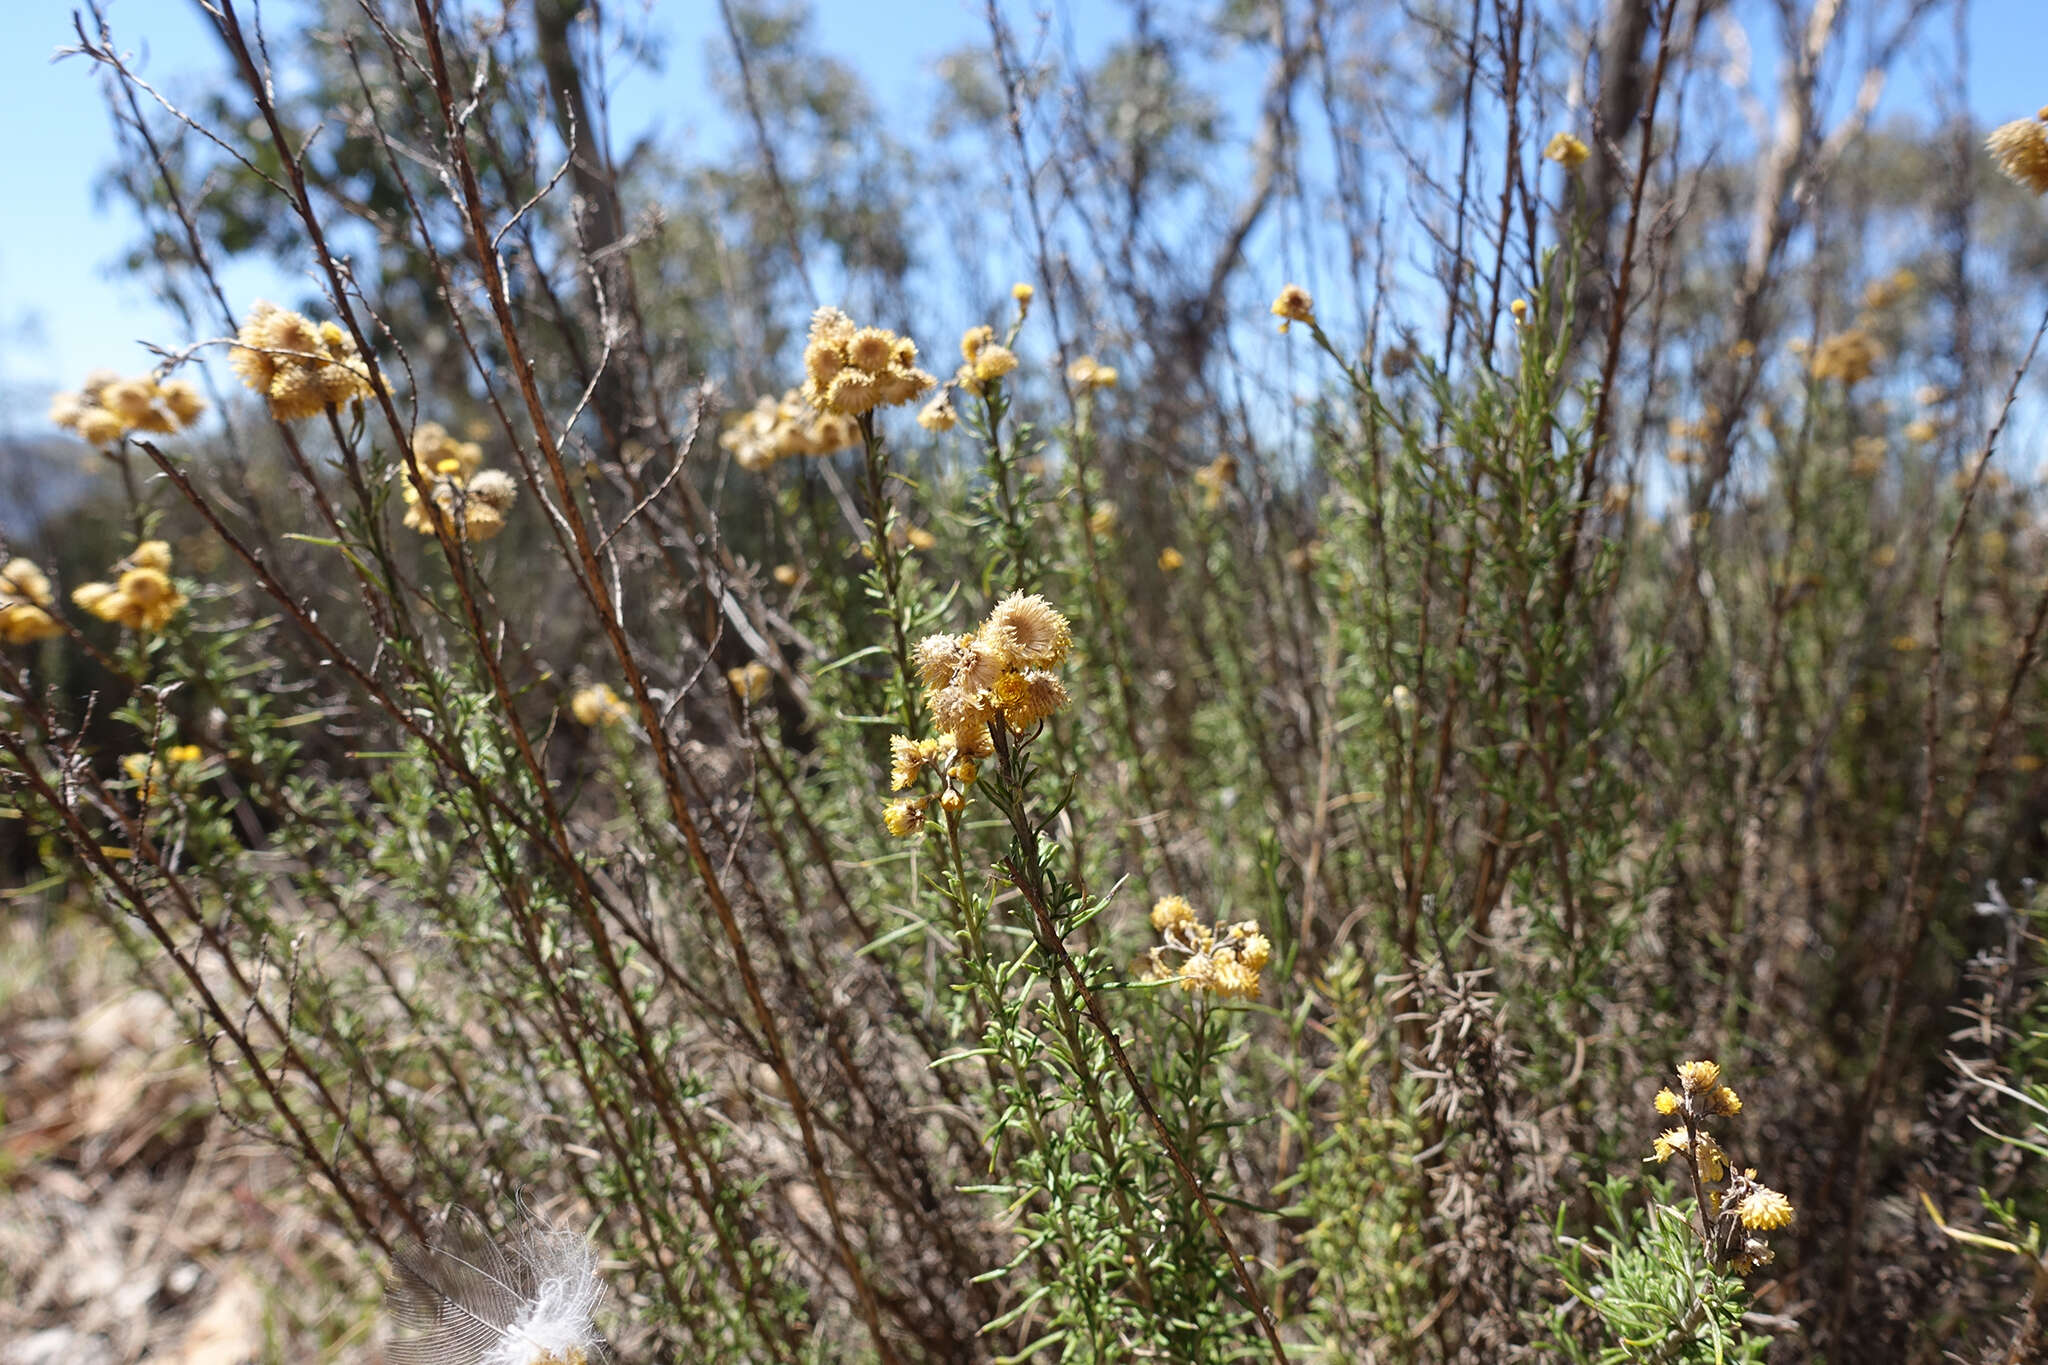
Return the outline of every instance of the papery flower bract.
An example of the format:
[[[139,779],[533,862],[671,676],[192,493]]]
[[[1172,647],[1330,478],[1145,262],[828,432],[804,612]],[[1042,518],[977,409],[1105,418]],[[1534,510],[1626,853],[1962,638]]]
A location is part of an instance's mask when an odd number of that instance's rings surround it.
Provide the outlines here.
[[[1185,558],[1181,552],[1176,548],[1170,546],[1161,550],[1157,558],[1158,567],[1165,572],[1175,572],[1184,566]]]
[[[950,392],[946,391],[933,398],[917,415],[916,420],[921,427],[929,431],[942,432],[953,429],[958,424],[958,416],[951,400]]]

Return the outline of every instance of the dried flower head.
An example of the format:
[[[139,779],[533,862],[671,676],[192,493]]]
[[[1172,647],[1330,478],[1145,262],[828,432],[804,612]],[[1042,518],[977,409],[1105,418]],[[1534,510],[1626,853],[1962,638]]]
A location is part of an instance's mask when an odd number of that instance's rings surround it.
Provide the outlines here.
[[[1017,592],[1002,599],[990,613],[981,637],[997,650],[1005,666],[1047,668],[1058,664],[1067,656],[1072,639],[1070,622],[1041,596]]]
[[[2048,194],[2048,124],[2038,117],[2010,122],[1994,129],[1985,142],[2000,172],[2015,183],[2037,195]]]
[[[1685,1094],[1692,1095],[1707,1091],[1718,1083],[1720,1072],[1718,1064],[1710,1060],[1682,1062],[1676,1070]]]
[[[46,609],[54,604],[54,592],[48,577],[32,561],[17,557],[0,566],[0,643],[13,644],[30,643],[62,634],[62,627]]]
[[[1760,1185],[1748,1191],[1731,1209],[1743,1227],[1752,1231],[1771,1231],[1787,1226],[1793,1221],[1794,1211],[1789,1199],[1779,1192]]]
[[[1066,686],[1055,674],[1039,668],[1003,673],[993,688],[995,701],[1005,720],[1014,732],[1022,734],[1065,706],[1070,699]]]
[[[1310,292],[1298,285],[1290,283],[1282,288],[1270,307],[1271,314],[1281,319],[1280,330],[1286,332],[1291,322],[1315,323],[1314,304]]]
[[[1652,1157],[1645,1159],[1663,1163],[1677,1153],[1690,1152],[1701,1180],[1717,1182],[1726,1177],[1726,1155],[1710,1134],[1699,1132],[1696,1144],[1685,1128],[1673,1128],[1660,1135],[1654,1142]]]
[[[176,588],[169,576],[171,553],[168,544],[162,541],[143,541],[128,558],[115,565],[116,581],[81,584],[72,594],[73,603],[100,619],[140,632],[159,632],[187,605],[188,598]]]
[[[916,419],[919,425],[926,430],[934,432],[944,432],[952,429],[958,424],[958,414],[952,403],[950,389],[941,392],[920,410]]]
[[[250,389],[266,397],[274,418],[287,423],[313,416],[327,408],[372,397],[376,392],[367,366],[349,334],[333,321],[315,324],[303,315],[259,300],[241,327],[229,363]]]
[[[927,798],[920,797],[891,802],[884,807],[883,817],[886,829],[891,836],[899,838],[910,837],[925,828],[928,819]]]
[[[883,328],[857,326],[838,308],[822,307],[814,313],[804,356],[806,379],[800,393],[811,409],[821,414],[857,417],[879,406],[906,404],[928,392],[937,381],[927,372],[916,367],[917,351],[913,342]]]
[[[1070,364],[1067,371],[1069,381],[1082,390],[1111,388],[1117,386],[1118,372],[1115,367],[1102,364],[1093,355],[1084,355]]]

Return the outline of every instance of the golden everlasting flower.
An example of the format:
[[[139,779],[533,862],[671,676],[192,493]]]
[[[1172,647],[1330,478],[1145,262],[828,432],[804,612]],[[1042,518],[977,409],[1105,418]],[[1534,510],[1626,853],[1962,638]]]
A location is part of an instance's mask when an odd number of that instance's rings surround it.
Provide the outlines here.
[[[934,432],[944,432],[952,429],[958,424],[958,414],[951,401],[950,390],[941,392],[920,410],[916,419],[921,428]]]
[[[578,723],[588,727],[610,726],[625,722],[630,716],[630,706],[607,684],[595,684],[578,689],[570,699],[570,712]]]
[[[1028,306],[1035,296],[1035,287],[1028,282],[1019,282],[1012,285],[1011,294],[1016,303]]]
[[[778,585],[785,587],[793,587],[799,582],[800,576],[799,570],[793,564],[783,563],[776,566],[772,571],[771,576]]]
[[[772,683],[772,671],[759,660],[728,670],[727,679],[730,686],[743,703],[757,702],[767,695]]]
[[[159,434],[173,433],[192,423],[208,406],[189,380],[159,380],[153,375],[122,378],[109,371],[99,370],[89,375],[81,392],[54,394],[48,415],[53,424],[75,432],[92,445],[109,446],[131,431]]]
[[[317,325],[303,315],[259,300],[243,324],[228,363],[250,389],[265,396],[274,418],[285,423],[314,416],[327,408],[369,398],[376,393],[367,366],[348,333],[331,320]]]
[[[81,438],[90,444],[103,447],[113,444],[126,434],[128,428],[117,415],[104,408],[94,407],[86,410],[79,418],[75,429]]]
[[[995,649],[1006,667],[1048,668],[1060,664],[1071,648],[1072,636],[1070,622],[1041,596],[1016,592],[1001,600],[991,612],[984,627],[982,638]]]
[[[855,418],[878,407],[909,403],[930,390],[937,381],[927,372],[916,367],[917,351],[913,341],[881,328],[859,328],[838,308],[820,307],[813,316],[804,356],[807,377],[800,394],[816,412]]]
[[[449,455],[439,459],[429,479],[429,497],[423,500],[410,476],[402,476],[401,494],[407,508],[402,524],[425,535],[434,534],[437,525],[476,543],[496,536],[506,526],[506,514],[517,498],[517,486],[506,472],[488,469],[468,475],[459,456]]]
[[[62,626],[45,610],[54,603],[54,593],[49,579],[34,563],[24,558],[14,558],[0,568],[0,643],[15,644],[30,643],[62,634]]]
[[[1543,154],[1546,158],[1568,169],[1576,168],[1589,158],[1590,150],[1586,143],[1570,132],[1559,131],[1549,141]]]
[[[1902,433],[1908,440],[1917,444],[1929,444],[1937,438],[1938,430],[1934,422],[1921,417],[1906,424]]]
[[[1765,1187],[1757,1187],[1744,1196],[1734,1209],[1736,1216],[1743,1226],[1753,1231],[1768,1231],[1781,1228],[1793,1222],[1794,1211],[1789,1199],[1783,1194]]]
[[[1739,1096],[1730,1088],[1724,1085],[1715,1088],[1710,1097],[1710,1104],[1714,1112],[1723,1116],[1736,1116],[1741,1113],[1742,1105]]]
[[[1084,355],[1070,364],[1067,373],[1070,382],[1083,389],[1112,388],[1118,383],[1118,372],[1115,367],[1102,364],[1092,355]]]
[[[1170,546],[1161,550],[1157,559],[1158,566],[1162,571],[1172,573],[1183,567],[1185,559],[1182,553],[1176,548]]]
[[[1193,908],[1185,898],[1179,895],[1170,895],[1157,899],[1150,913],[1150,923],[1157,932],[1168,933],[1192,925],[1196,918]]]
[[[899,838],[909,837],[921,831],[927,823],[927,800],[923,797],[892,802],[885,806],[883,814],[886,829],[891,836]]]
[[[942,737],[942,743],[960,757],[976,759],[989,757],[994,753],[992,732],[986,722],[979,722],[946,732]]]
[[[754,406],[734,419],[720,435],[719,443],[743,469],[756,473],[787,457],[831,455],[856,443],[859,438],[857,426],[845,415],[815,410],[806,400],[803,390],[789,389],[780,398],[762,397]]]
[[[1875,341],[1859,327],[1831,336],[1823,341],[1815,353],[1810,366],[1811,373],[1818,379],[1836,379],[1847,385],[1855,385],[1873,374],[1878,352]]]
[[[1067,704],[1070,699],[1067,689],[1056,675],[1040,668],[1003,673],[993,688],[994,699],[1003,716],[1014,732],[1022,734]]]
[[[1709,1133],[1700,1132],[1697,1147],[1693,1153],[1701,1180],[1719,1182],[1726,1174],[1726,1156]],[[1663,1163],[1675,1154],[1688,1151],[1690,1144],[1687,1132],[1684,1128],[1674,1128],[1660,1135],[1654,1142],[1652,1157],[1645,1159]]]
[[[1020,363],[1016,354],[1006,346],[994,343],[981,346],[971,364],[974,387],[970,390],[979,394],[982,386],[1002,378],[1015,371]]]
[[[1718,1064],[1710,1060],[1682,1062],[1676,1070],[1684,1092],[1689,1095],[1709,1090],[1718,1083],[1720,1074]]]
[[[2038,117],[2006,123],[1994,130],[1987,139],[1986,145],[1999,169],[2008,179],[2037,195],[2048,194],[2048,124]]]
[[[912,740],[907,736],[899,735],[891,738],[890,744],[892,757],[891,791],[908,790],[926,768],[937,761],[941,747],[935,740]]]
[[[1308,291],[1295,284],[1289,283],[1277,295],[1270,308],[1271,314],[1282,320],[1279,328],[1284,334],[1292,322],[1315,323],[1313,298]]]
[[[1666,1087],[1660,1088],[1655,1097],[1654,1104],[1658,1113],[1667,1117],[1676,1113],[1680,1106],[1680,1099],[1673,1091]]]
[[[416,429],[411,444],[410,464],[423,480],[431,482],[438,472],[443,472],[443,462],[452,460],[455,464],[454,472],[468,479],[481,466],[483,453],[481,445],[475,442],[456,440],[439,422],[421,422]]]
[[[168,574],[172,555],[166,541],[142,542],[128,558],[114,566],[119,575],[114,583],[94,582],[81,585],[71,594],[74,603],[98,618],[140,632],[160,632],[187,604],[187,597],[177,590]]]

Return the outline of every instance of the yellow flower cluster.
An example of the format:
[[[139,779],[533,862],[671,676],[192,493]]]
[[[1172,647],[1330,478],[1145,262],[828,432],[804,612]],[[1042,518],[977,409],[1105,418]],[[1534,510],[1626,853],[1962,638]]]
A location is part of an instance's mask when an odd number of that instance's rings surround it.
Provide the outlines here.
[[[1589,158],[1590,150],[1585,142],[1569,132],[1560,131],[1551,138],[1543,154],[1548,159],[1568,169],[1576,168]]]
[[[204,756],[198,744],[172,745],[165,750],[161,759],[149,754],[133,753],[124,756],[120,761],[122,773],[137,786],[138,801],[144,805],[152,804],[159,792],[158,784],[168,778],[173,786],[182,786],[194,779]]]
[[[14,558],[0,568],[0,643],[13,644],[30,643],[62,634],[62,627],[47,609],[54,604],[54,592],[48,577],[33,563],[25,558]]]
[[[1279,330],[1285,334],[1292,322],[1315,323],[1313,298],[1307,290],[1298,285],[1290,283],[1284,286],[1273,302],[1270,309],[1271,314],[1281,319]]]
[[[952,382],[956,386],[979,397],[987,385],[998,381],[1016,370],[1020,362],[1015,352],[1005,345],[996,341],[993,328],[984,324],[970,329],[963,334],[960,344],[963,361]]]
[[[425,422],[416,429],[408,461],[410,468],[401,474],[401,493],[406,506],[404,525],[425,535],[434,535],[437,523],[471,541],[486,541],[505,529],[505,515],[517,499],[517,487],[510,475],[496,469],[481,469],[482,451],[478,443],[455,440],[439,423]],[[428,495],[424,500],[412,474],[428,484]]]
[[[901,405],[913,401],[935,386],[934,376],[916,366],[918,353],[914,341],[883,328],[857,326],[838,308],[821,307],[813,314],[804,359],[807,378],[800,393],[815,411],[857,417],[879,406]]]
[[[161,631],[187,604],[187,597],[179,592],[169,576],[172,552],[165,541],[153,540],[140,543],[128,557],[114,566],[115,582],[92,582],[79,586],[72,594],[72,602],[96,617],[139,632]]]
[[[131,431],[159,434],[175,433],[191,425],[209,406],[192,383],[181,379],[160,379],[148,374],[123,379],[111,371],[101,370],[89,373],[80,392],[55,394],[48,415],[54,426],[73,431],[93,446],[109,447]]]
[[[761,397],[754,406],[734,419],[720,436],[720,444],[744,470],[759,472],[788,457],[831,455],[858,442],[860,432],[851,417],[837,412],[822,412],[809,405],[802,390],[790,389],[779,398]]]
[[[275,419],[288,423],[313,416],[327,408],[372,397],[375,392],[367,366],[348,333],[333,321],[316,324],[301,314],[259,300],[241,327],[229,363],[250,389],[264,396]]]
[[[942,810],[955,814],[965,807],[966,790],[978,776],[978,761],[995,752],[991,727],[999,718],[1011,733],[1022,737],[1069,702],[1069,693],[1053,669],[1065,659],[1072,642],[1070,622],[1040,596],[1014,593],[1000,601],[974,633],[929,635],[915,647],[913,663],[924,686],[926,707],[940,733],[936,739],[915,740],[903,734],[891,738],[891,792],[906,792],[920,785],[928,773],[939,777],[939,792],[895,799],[883,811],[885,825],[892,836],[909,837],[926,827],[934,799]]]
[[[914,662],[926,690],[926,706],[940,730],[971,736],[1001,715],[1012,731],[1021,735],[1067,704],[1068,691],[1052,669],[1063,661],[1072,645],[1069,621],[1040,596],[1014,593],[999,602],[975,633],[931,635],[916,645]]]
[[[1141,967],[1141,975],[1147,980],[1176,982],[1187,993],[1205,992],[1228,999],[1257,1000],[1261,992],[1260,974],[1270,958],[1272,946],[1255,921],[1203,925],[1185,897],[1171,894],[1156,901],[1150,913],[1151,926],[1165,938],[1163,944],[1150,950]],[[1177,964],[1168,957],[1169,952],[1183,959]]]
[[[569,706],[572,716],[578,723],[587,727],[602,727],[624,723],[630,716],[630,706],[607,684],[593,684],[581,688],[571,695]]]
[[[1847,385],[1853,385],[1869,377],[1873,372],[1879,354],[1877,344],[1866,331],[1859,327],[1829,336],[1824,340],[1814,354],[1810,368],[1814,377],[1821,380],[1836,379]]]
[[[1092,355],[1084,355],[1070,364],[1067,371],[1068,380],[1079,389],[1103,389],[1115,387],[1118,381],[1118,372],[1115,367],[1102,364]]]
[[[1742,1112],[1742,1102],[1732,1089],[1721,1082],[1720,1066],[1709,1059],[1684,1062],[1677,1067],[1678,1088],[1663,1087],[1653,1101],[1660,1116],[1680,1118],[1683,1126],[1669,1129],[1655,1138],[1649,1162],[1666,1163],[1675,1155],[1685,1155],[1699,1184],[1721,1184],[1721,1190],[1702,1190],[1710,1249],[1718,1260],[1726,1260],[1737,1273],[1745,1274],[1773,1260],[1774,1252],[1759,1234],[1786,1227],[1795,1216],[1788,1197],[1757,1182],[1755,1169],[1733,1170],[1725,1152],[1704,1125],[1711,1119],[1734,1117]]]
[[[2044,108],[2036,118],[2009,122],[1995,129],[1989,136],[1986,144],[2001,173],[2017,184],[2037,195],[2048,194],[2048,108]]]

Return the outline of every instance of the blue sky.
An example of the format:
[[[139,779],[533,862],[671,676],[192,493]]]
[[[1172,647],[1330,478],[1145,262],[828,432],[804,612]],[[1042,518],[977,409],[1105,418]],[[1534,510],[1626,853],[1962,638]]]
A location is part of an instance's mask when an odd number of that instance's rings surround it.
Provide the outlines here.
[[[0,121],[15,189],[0,223],[0,433],[39,430],[43,398],[51,388],[71,386],[94,365],[141,369],[151,362],[139,337],[177,338],[176,326],[141,288],[119,277],[113,266],[134,234],[132,219],[118,207],[97,204],[93,184],[113,144],[92,71],[78,58],[52,63],[50,54],[70,41],[71,0],[7,0],[0,8]],[[864,71],[883,110],[921,126],[930,109],[937,57],[985,35],[979,0],[909,0],[884,5],[827,3],[818,6],[819,36]],[[667,136],[714,147],[732,134],[729,122],[705,99],[700,75],[705,44],[716,37],[716,6],[699,0],[653,0],[654,15],[670,39],[666,72],[627,81],[614,98],[621,127],[655,125]],[[1971,105],[1983,123],[2023,116],[2048,100],[2039,54],[2048,49],[2048,0],[1974,0],[1970,19]],[[111,17],[121,45],[138,56],[144,72],[174,92],[218,63],[218,48],[189,0],[112,0]],[[1073,24],[1084,52],[1122,21],[1100,0],[1075,0],[1055,10],[1060,24]],[[1879,115],[1914,108],[1924,51],[1907,55]],[[258,297],[274,277],[252,263],[227,280],[231,296]],[[1011,6],[1018,26],[1029,28],[1035,4]],[[1946,42],[1947,20],[1941,17],[1932,31]]]

